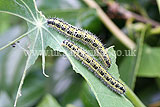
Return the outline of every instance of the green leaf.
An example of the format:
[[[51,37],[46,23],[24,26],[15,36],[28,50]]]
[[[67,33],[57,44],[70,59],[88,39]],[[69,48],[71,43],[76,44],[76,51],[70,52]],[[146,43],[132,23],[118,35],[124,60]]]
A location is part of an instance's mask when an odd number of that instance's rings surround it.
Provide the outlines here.
[[[60,106],[56,100],[56,99],[51,96],[53,95],[47,94],[46,94],[44,98],[42,100],[38,105],[38,107],[45,107],[43,106],[52,107],[60,107]]]
[[[100,106],[107,106],[118,107],[116,106],[123,107],[129,107],[133,106],[124,95],[119,95],[112,91],[107,87],[98,79],[85,67],[81,64],[81,62],[76,60],[73,56],[70,56],[70,52],[65,49],[61,46],[62,41],[68,39],[65,36],[58,33],[46,25],[46,19],[44,15],[38,11],[34,1],[30,0],[24,0],[26,1],[20,0],[15,1],[5,0],[1,0],[0,3],[0,12],[3,12],[15,15],[27,21],[28,29],[28,31],[24,34],[15,40],[11,42],[7,46],[24,37],[25,37],[27,34],[30,40],[30,52],[28,53],[28,57],[20,85],[18,90],[17,97],[18,98],[21,94],[21,89],[26,73],[27,69],[33,64],[34,64],[39,55],[42,55],[42,69],[44,74],[45,64],[45,55],[44,51],[47,46],[50,46],[53,50],[58,51],[65,53],[65,54],[71,63],[73,67],[73,68],[76,72],[81,74],[85,79],[91,88],[97,99]],[[112,65],[109,71],[117,80],[119,77],[118,68],[116,64],[115,65],[116,59],[115,53],[112,47],[111,49],[110,47],[109,51],[108,51],[112,61]]]
[[[160,77],[160,70],[159,72],[160,66],[159,67],[160,60],[160,53],[159,55],[160,51],[160,48],[158,47],[151,47],[147,45],[145,45],[143,50],[142,57],[140,65],[140,68],[138,74],[139,77]]]
[[[33,16],[34,14],[36,17],[36,12],[34,6],[32,5],[34,5],[33,1],[25,1],[25,4],[27,4],[27,2],[31,4],[27,6],[30,6],[28,7],[25,6],[23,1],[19,0],[1,0],[0,3],[0,12],[11,14],[19,17],[25,20],[27,20],[27,21],[32,23],[33,19],[33,18],[30,12],[28,11],[32,10]]]
[[[132,87],[133,82],[133,78],[135,78],[135,75],[133,75],[134,71],[135,61],[136,57],[134,56],[128,56],[124,58],[121,64],[119,69],[120,71],[121,79],[130,87]]]

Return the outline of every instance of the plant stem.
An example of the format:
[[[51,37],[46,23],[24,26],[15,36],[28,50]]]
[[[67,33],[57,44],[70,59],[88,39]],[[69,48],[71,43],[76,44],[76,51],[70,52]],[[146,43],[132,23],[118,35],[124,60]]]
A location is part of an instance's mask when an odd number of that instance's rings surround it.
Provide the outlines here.
[[[113,17],[120,17],[124,19],[128,19],[133,18],[138,21],[145,23],[150,24],[155,27],[158,26],[160,26],[160,23],[147,17],[145,17],[135,13],[128,10],[127,10],[121,6],[116,2],[112,1],[111,2],[107,1],[106,2],[106,3],[109,9],[108,10],[112,13],[114,13],[111,15],[116,15]]]
[[[147,30],[148,26],[146,26],[142,31],[139,44],[138,54],[136,62],[136,67],[135,65],[134,74],[133,73],[134,77],[136,77],[139,67],[141,61],[141,57],[143,48],[143,43],[145,34]],[[126,95],[128,99],[130,99],[131,102],[137,107],[145,107],[145,106],[134,93],[121,79],[120,82],[121,82],[125,85],[126,91]],[[133,85],[134,86],[136,79],[137,78],[134,78],[132,84],[133,82],[132,86],[132,88],[134,88]]]
[[[140,67],[142,56],[143,47],[144,43],[144,38],[146,34],[147,30],[149,27],[149,25],[147,25],[143,28],[145,29],[142,29],[141,34],[139,40],[138,47],[138,51],[136,60],[134,70],[133,76],[134,78],[133,77],[131,88],[134,89],[135,83],[136,81],[136,77]]]
[[[133,106],[140,107],[145,107],[145,106],[141,101],[129,87],[121,80],[118,80],[123,83],[126,89],[126,97],[135,105]]]
[[[0,51],[6,48],[16,42],[24,37],[36,29],[38,27],[33,28],[33,29],[29,31],[17,38],[6,45],[0,48]]]
[[[111,20],[100,7],[94,0],[84,0],[85,3],[92,8],[95,8],[99,17],[106,27],[112,32],[114,36],[122,42],[127,48],[131,49],[135,49],[136,45],[135,43],[122,32]]]
[[[15,102],[14,103],[14,107],[16,107],[18,99],[21,95],[21,92],[22,86],[24,82],[25,77],[27,72],[27,69],[31,66],[30,63],[32,52],[30,52],[28,56],[28,59],[27,59],[25,68],[23,73],[22,76],[18,89],[16,96]],[[31,50],[34,50],[35,46],[35,44],[37,40],[39,33],[39,28],[35,37],[35,39],[33,43],[33,46]],[[34,27],[36,28],[33,28],[30,32],[36,29],[38,27]]]

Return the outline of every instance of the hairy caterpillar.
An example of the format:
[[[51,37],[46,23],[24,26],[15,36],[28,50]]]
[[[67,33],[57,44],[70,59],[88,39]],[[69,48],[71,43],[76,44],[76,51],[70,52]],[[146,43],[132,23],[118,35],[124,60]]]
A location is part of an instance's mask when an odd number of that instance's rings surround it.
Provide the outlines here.
[[[104,64],[105,66],[105,67],[109,68],[111,65],[111,61],[109,56],[106,50],[105,49],[105,48],[98,38],[93,34],[91,32],[84,30],[80,28],[78,28],[69,24],[68,23],[63,21],[62,19],[56,18],[51,18],[47,20],[48,25],[53,28],[59,32],[60,32],[69,37],[71,37],[77,40],[81,41],[86,44],[90,47],[95,50],[100,57],[100,58]]]
[[[86,65],[103,83],[112,90],[116,92],[116,93],[123,94],[125,93],[125,89],[123,85],[124,84],[122,84],[117,80],[113,77],[112,77],[110,73],[103,68],[96,60],[87,54],[84,50],[77,46],[73,43],[67,40],[64,40],[62,44],[62,46],[67,48],[68,49],[73,53],[75,57],[84,63],[84,65]]]

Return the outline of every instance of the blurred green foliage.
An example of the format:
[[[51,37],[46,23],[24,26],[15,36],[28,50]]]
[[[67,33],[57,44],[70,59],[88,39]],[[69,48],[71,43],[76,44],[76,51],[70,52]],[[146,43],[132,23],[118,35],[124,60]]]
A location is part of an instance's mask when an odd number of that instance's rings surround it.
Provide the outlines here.
[[[128,49],[119,41],[105,28],[103,24],[98,17],[95,10],[89,8],[83,1],[79,0],[41,0],[37,1],[38,9],[47,17],[53,17],[55,16],[61,18],[70,23],[76,26],[81,27],[90,31],[97,35],[107,47],[113,45],[115,46],[116,54],[118,54],[119,49],[122,53],[119,55],[117,55],[117,65],[119,66],[120,74],[120,78],[130,87],[134,86],[134,91],[138,97],[142,100],[145,105],[149,106],[156,105],[160,100],[160,70],[159,66],[160,58],[160,50],[159,46],[160,42],[159,33],[152,35],[153,34],[148,35],[148,32],[155,28],[151,26],[148,28],[144,36],[144,41],[140,41],[141,33],[147,25],[142,22],[134,21],[128,25],[126,22],[130,19],[121,19],[114,17],[113,19],[117,26],[131,38],[137,45],[135,53],[131,56],[127,56]],[[46,56],[46,73],[51,76],[47,78],[42,74],[41,63],[41,57],[38,58],[33,66],[31,67],[27,73],[22,90],[22,95],[19,100],[17,105],[27,107],[32,106],[45,107],[43,106],[53,107],[54,105],[58,107],[60,106],[75,107],[73,106],[84,107],[95,107],[99,106],[94,94],[93,93],[83,77],[80,75],[74,72],[71,65],[67,59],[63,57],[53,56]],[[14,48],[10,47],[0,51],[0,107],[8,107],[13,105],[15,98],[18,86],[25,66],[26,58],[22,49],[17,46]],[[0,23],[0,45],[1,47],[17,37],[27,31],[27,26],[26,22],[21,19],[11,15],[6,14],[1,12],[0,17],[2,23]],[[150,18],[156,21],[160,21],[157,3],[155,0],[134,0],[132,1],[120,0],[115,1],[120,4],[124,8],[136,13],[146,18]],[[26,37],[19,41],[21,46],[26,48],[30,45],[26,43],[30,41]],[[96,0],[99,5],[103,8],[106,13],[107,7],[105,0]],[[137,62],[139,43],[143,44],[142,49],[141,48],[142,53],[139,57],[140,61]],[[144,25],[140,28],[134,27],[139,23]],[[137,63],[139,63],[138,68],[135,75],[135,68]],[[136,82],[133,82],[133,78],[135,78]],[[52,50],[51,48],[47,48],[48,50]],[[0,4],[1,7],[4,4]]]

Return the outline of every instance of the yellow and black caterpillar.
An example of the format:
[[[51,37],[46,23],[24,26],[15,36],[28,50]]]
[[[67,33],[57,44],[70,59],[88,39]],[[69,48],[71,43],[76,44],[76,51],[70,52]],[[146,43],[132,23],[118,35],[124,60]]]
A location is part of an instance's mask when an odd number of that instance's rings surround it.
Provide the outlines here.
[[[47,20],[47,24],[51,27],[67,36],[75,39],[81,41],[86,44],[94,50],[95,50],[100,57],[100,58],[104,64],[105,66],[105,67],[109,68],[111,65],[111,61],[109,56],[106,50],[105,49],[105,48],[98,38],[93,34],[91,32],[84,30],[80,28],[78,28],[69,24],[68,23],[63,21],[62,19],[56,18],[51,18]]]
[[[124,84],[122,84],[117,80],[113,77],[112,77],[110,73],[103,68],[96,60],[89,55],[82,49],[73,43],[67,40],[64,40],[62,44],[63,47],[65,47],[71,51],[78,60],[82,61],[82,63],[90,69],[91,69],[91,70],[104,84],[112,90],[116,92],[116,93],[123,94],[125,93],[125,89],[123,85]]]

